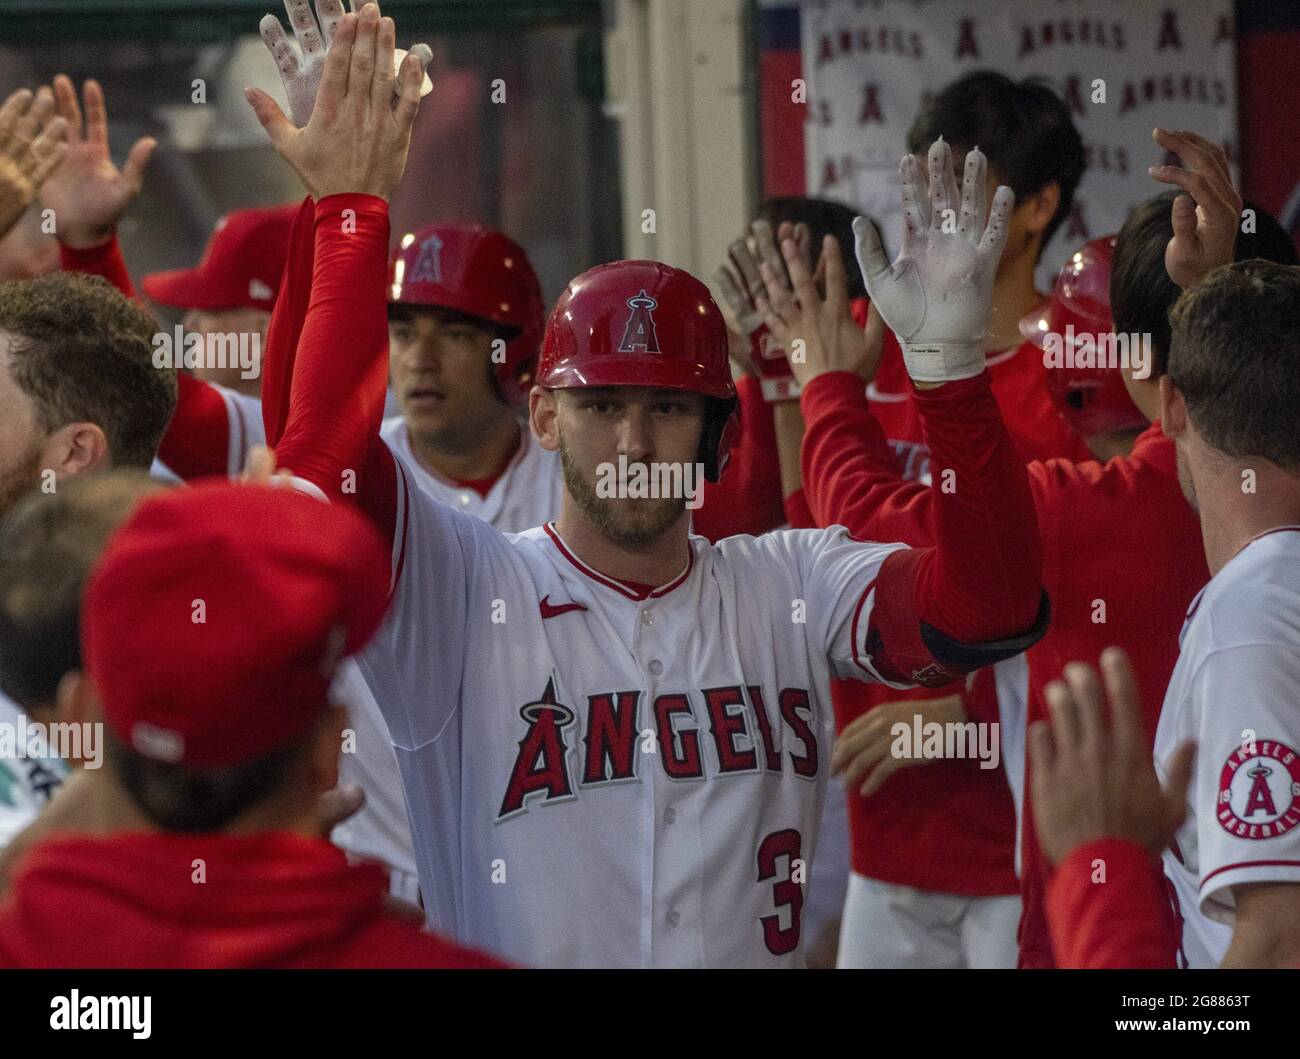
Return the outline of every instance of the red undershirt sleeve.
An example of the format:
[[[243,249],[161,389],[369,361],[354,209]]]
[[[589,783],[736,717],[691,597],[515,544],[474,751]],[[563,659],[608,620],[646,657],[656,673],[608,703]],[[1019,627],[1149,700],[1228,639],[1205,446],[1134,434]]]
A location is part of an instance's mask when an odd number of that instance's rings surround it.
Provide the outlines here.
[[[1065,969],[1175,968],[1178,942],[1163,875],[1140,844],[1127,840],[1109,838],[1087,843],[1074,850],[1059,866],[1047,887],[1046,908],[1056,964]]]
[[[391,538],[395,527],[397,481],[391,454],[379,438],[387,379],[387,324],[385,290],[389,225],[387,202],[370,195],[342,194],[303,204],[291,235],[289,261],[269,330],[264,367],[263,411],[268,443],[274,447],[278,464],[320,489],[330,500],[358,503]]]
[[[87,249],[73,248],[59,242],[61,270],[79,272],[99,276],[107,281],[128,298],[138,301],[138,297],[127,270],[116,233],[106,243]]]
[[[986,372],[973,378],[914,393],[931,452],[931,523],[934,545],[892,553],[881,567],[870,636],[877,646],[875,655],[891,675],[933,686],[1023,651],[1044,634],[1049,614],[1042,590],[1042,559],[1035,508],[1026,468],[1004,427]]]
[[[933,543],[931,521],[933,502],[929,487],[902,479],[883,431],[875,417],[871,414],[861,378],[850,372],[832,372],[814,378],[804,388],[800,403],[806,428],[800,455],[805,497],[818,526],[843,525],[856,537],[880,541],[900,541],[916,547]]]

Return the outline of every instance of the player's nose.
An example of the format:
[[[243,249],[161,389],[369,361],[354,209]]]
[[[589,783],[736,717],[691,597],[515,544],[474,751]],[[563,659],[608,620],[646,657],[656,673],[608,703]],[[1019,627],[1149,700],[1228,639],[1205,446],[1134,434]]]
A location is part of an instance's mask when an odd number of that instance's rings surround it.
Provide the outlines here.
[[[620,423],[619,438],[619,453],[626,456],[631,463],[648,459],[654,454],[653,426],[650,414],[639,402],[629,402],[625,413]]]
[[[437,368],[442,363],[444,352],[444,339],[438,331],[424,331],[412,345],[411,350],[411,360],[416,367],[424,369]]]

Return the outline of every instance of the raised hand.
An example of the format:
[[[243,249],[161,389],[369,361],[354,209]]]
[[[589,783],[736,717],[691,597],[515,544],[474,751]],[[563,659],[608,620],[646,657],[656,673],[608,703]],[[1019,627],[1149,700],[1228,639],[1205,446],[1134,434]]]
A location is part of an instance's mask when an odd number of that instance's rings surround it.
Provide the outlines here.
[[[268,14],[260,21],[259,30],[276,63],[289,104],[292,121],[297,128],[305,127],[313,110],[324,68],[326,56],[336,28],[345,14],[343,0],[317,0],[314,15],[308,0],[284,0],[285,8],[298,43],[297,50],[288,40],[282,25],[275,16]],[[400,64],[407,54],[399,49],[394,52],[395,63]],[[433,87],[426,77],[421,88],[422,96]],[[426,67],[432,53],[424,59]]]
[[[1015,199],[1009,187],[998,187],[985,225],[986,158],[977,148],[967,154],[959,209],[950,148],[941,138],[930,148],[928,194],[917,158],[905,155],[900,165],[904,219],[903,249],[890,267],[873,226],[860,216],[854,223],[857,257],[872,302],[887,325],[898,335],[909,374],[915,382],[937,384],[978,375],[984,368],[983,341],[987,331],[994,280]]]
[[[1064,680],[1052,681],[1045,690],[1052,724],[1039,720],[1028,732],[1035,821],[1043,851],[1056,864],[1083,843],[1109,837],[1136,840],[1155,858],[1168,845],[1185,816],[1194,744],[1181,745],[1172,762],[1168,789],[1161,788],[1143,732],[1136,683],[1128,658],[1119,648],[1108,648],[1100,659],[1112,718],[1106,722],[1102,685],[1092,667],[1074,662],[1065,668]]]
[[[68,145],[63,161],[39,190],[42,206],[53,211],[57,237],[67,246],[86,249],[104,243],[112,236],[115,226],[141,191],[145,168],[158,142],[153,137],[141,137],[131,148],[120,171],[110,156],[106,107],[102,87],[91,78],[83,84],[82,105],[78,103],[76,91],[71,79],[60,73],[53,81],[55,108],[68,125]]]
[[[1165,261],[1168,274],[1179,287],[1187,288],[1214,268],[1232,261],[1243,206],[1242,199],[1232,184],[1225,152],[1207,139],[1191,131],[1172,132],[1157,127],[1152,136],[1160,146],[1178,155],[1185,168],[1171,165],[1152,166],[1148,171],[1154,180],[1178,186],[1186,193],[1175,198],[1172,209],[1173,237],[1166,248]]]
[[[53,95],[43,87],[35,95],[28,89],[15,90],[0,107],[0,238],[11,229],[34,199],[38,190],[59,165],[65,155],[68,125],[62,116],[54,116],[55,106]]]
[[[748,243],[744,238],[733,241],[728,248],[728,259],[716,269],[712,277],[714,288],[719,296],[719,305],[732,332],[747,339],[762,327],[762,321],[754,303],[756,297],[761,296],[762,282]]]
[[[419,106],[424,70],[432,55],[427,46],[417,45],[401,64],[396,79],[398,97],[394,105],[394,58],[396,30],[392,18],[381,18],[376,3],[366,3],[359,14],[344,13],[335,21],[312,114],[305,127],[298,130],[268,94],[250,87],[245,94],[278,152],[291,164],[311,194],[318,198],[351,191],[387,198],[402,176],[410,141],[412,125]]]
[[[851,371],[865,378],[875,373],[863,332],[852,319],[846,278],[839,243],[833,236],[826,235],[820,250],[818,271],[824,278],[825,296],[818,291],[814,275],[795,241],[789,238],[782,239],[780,272],[775,271],[778,264],[765,256],[759,267],[765,291],[757,300],[763,321],[776,341],[787,353],[791,370],[801,386],[821,374],[836,371]]]

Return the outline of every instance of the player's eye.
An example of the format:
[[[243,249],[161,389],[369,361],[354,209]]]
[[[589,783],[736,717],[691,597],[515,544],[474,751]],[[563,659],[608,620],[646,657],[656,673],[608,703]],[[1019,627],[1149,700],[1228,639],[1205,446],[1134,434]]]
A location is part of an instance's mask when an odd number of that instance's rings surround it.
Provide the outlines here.
[[[611,414],[617,410],[617,406],[614,401],[605,399],[590,399],[585,401],[583,407],[594,414],[599,415],[607,415]]]
[[[655,402],[653,409],[656,414],[668,416],[674,416],[687,414],[690,408],[686,402],[667,400]]]
[[[412,341],[413,337],[413,328],[408,324],[399,324],[390,324],[390,337],[393,342],[397,343],[406,344]]]
[[[475,328],[465,325],[454,325],[446,328],[445,333],[450,340],[461,343],[467,343],[471,342],[475,339],[477,332]]]

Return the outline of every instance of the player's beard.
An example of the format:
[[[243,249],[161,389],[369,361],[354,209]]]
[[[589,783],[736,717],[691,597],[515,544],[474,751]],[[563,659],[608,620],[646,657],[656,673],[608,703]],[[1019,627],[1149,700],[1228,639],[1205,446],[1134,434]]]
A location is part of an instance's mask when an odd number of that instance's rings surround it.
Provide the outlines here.
[[[594,485],[575,464],[561,438],[560,455],[566,488],[582,515],[613,543],[625,548],[638,548],[654,542],[678,522],[685,509],[686,498],[633,499],[623,498],[607,498],[599,496]]]
[[[0,517],[5,514],[28,492],[35,488],[40,482],[41,444],[35,443],[7,469],[0,471]]]

